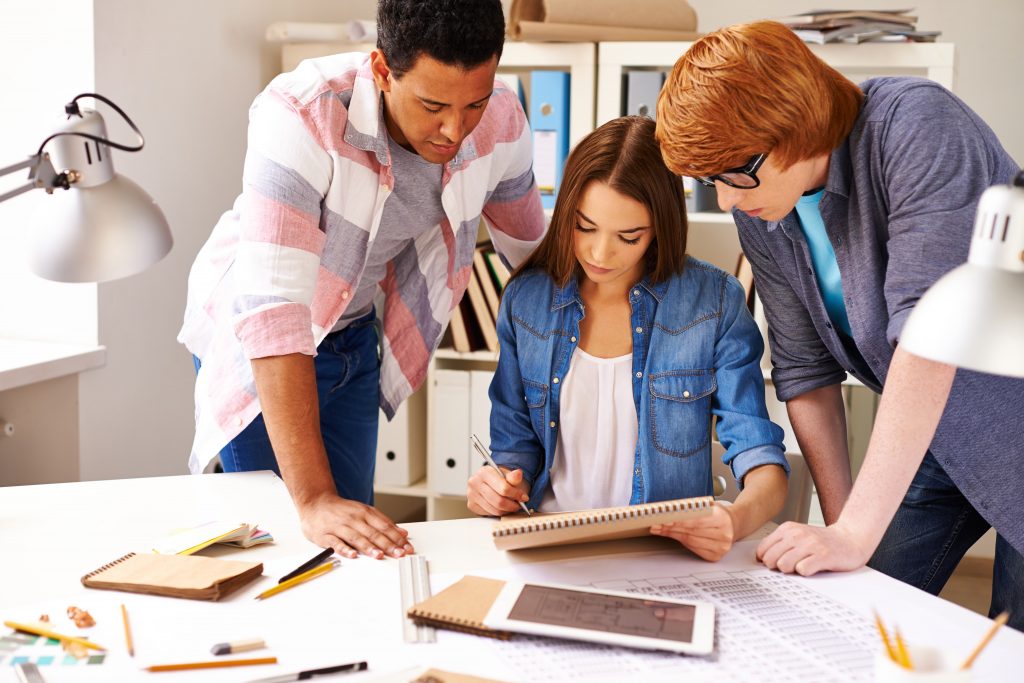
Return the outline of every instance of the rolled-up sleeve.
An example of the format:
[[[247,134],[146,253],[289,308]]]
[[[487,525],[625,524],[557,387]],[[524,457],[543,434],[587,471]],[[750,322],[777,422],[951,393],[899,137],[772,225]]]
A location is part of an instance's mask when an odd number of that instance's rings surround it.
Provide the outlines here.
[[[323,148],[311,117],[302,115],[288,96],[275,91],[272,84],[256,101],[250,111],[247,153],[243,173],[243,189],[236,206],[239,212],[240,240],[233,269],[235,286],[232,324],[247,359],[296,353],[316,355],[310,311],[318,276],[325,236],[321,228],[321,205],[331,180],[332,164],[330,156]]]
[[[522,469],[526,481],[532,486],[544,462],[543,446],[533,429],[529,409],[525,399],[511,310],[515,304],[521,280],[511,280],[503,295],[496,323],[500,352],[497,368],[489,389],[489,396],[491,404],[490,427],[491,449],[493,458],[498,465],[512,469]]]
[[[715,368],[717,387],[712,404],[712,412],[717,418],[716,432],[719,440],[726,449],[722,460],[731,467],[736,480],[741,486],[746,473],[755,467],[772,464],[781,466],[788,474],[789,469],[783,450],[783,430],[769,419],[764,399],[764,386],[759,363],[763,350],[763,344],[758,328],[746,308],[743,289],[733,277],[726,277],[722,301],[722,311],[715,343]]]

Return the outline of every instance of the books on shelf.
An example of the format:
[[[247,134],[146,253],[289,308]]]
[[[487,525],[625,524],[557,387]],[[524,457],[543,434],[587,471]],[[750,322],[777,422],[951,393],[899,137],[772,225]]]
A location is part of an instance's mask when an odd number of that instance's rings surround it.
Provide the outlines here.
[[[851,10],[815,11],[776,19],[788,27],[805,42],[820,44],[833,43],[857,43],[878,41],[893,42],[933,42],[942,32],[916,30],[917,17],[908,14],[909,9],[893,10]]]
[[[448,330],[441,345],[448,345],[456,351],[464,353],[481,350],[496,352],[498,348],[496,325],[501,293],[510,273],[489,243],[476,248],[465,294],[453,311]]]

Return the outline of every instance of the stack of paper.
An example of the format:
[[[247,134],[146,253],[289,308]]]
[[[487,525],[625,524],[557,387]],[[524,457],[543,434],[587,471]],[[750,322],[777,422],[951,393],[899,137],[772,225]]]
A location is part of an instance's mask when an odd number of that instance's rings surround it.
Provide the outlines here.
[[[189,555],[216,543],[233,545],[246,548],[259,544],[274,541],[268,532],[259,529],[254,525],[234,522],[212,521],[190,528],[178,530],[157,541],[152,548],[153,553]]]
[[[908,15],[909,9],[891,10],[838,10],[814,11],[775,19],[793,30],[796,35],[806,42],[821,44],[838,42],[855,43],[874,41],[897,42],[934,42],[940,31],[921,31],[916,29],[917,16]]]

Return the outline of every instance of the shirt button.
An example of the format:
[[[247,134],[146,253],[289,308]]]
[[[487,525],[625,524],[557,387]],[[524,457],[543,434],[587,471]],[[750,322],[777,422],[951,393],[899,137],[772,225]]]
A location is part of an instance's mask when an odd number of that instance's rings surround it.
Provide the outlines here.
[[[558,384],[559,383],[559,379],[558,377],[554,377],[552,381],[554,384]]]
[[[637,378],[641,378],[642,376],[642,372],[636,372],[636,376]]]
[[[827,322],[826,323],[826,328],[828,329],[832,329],[832,327],[831,323]]]
[[[634,290],[633,293],[634,296],[639,296],[640,294],[639,290]]]
[[[683,397],[686,398],[687,398],[690,396],[690,392],[688,391],[684,391],[683,393]]]
[[[636,475],[640,475],[641,472],[639,468],[637,468],[634,470],[634,474]]]
[[[641,334],[642,334],[643,330],[643,328],[641,327],[636,327],[635,329],[636,333]]]
[[[571,342],[575,343],[577,340],[578,339],[574,336],[573,335],[570,339]]]
[[[348,291],[344,291],[341,293],[341,297],[344,301],[348,299],[350,295]]]
[[[243,425],[243,419],[240,417],[239,416],[236,420],[236,425],[240,427]]]
[[[551,421],[549,424],[549,425],[551,428],[555,428],[556,427],[556,423],[555,421]]]

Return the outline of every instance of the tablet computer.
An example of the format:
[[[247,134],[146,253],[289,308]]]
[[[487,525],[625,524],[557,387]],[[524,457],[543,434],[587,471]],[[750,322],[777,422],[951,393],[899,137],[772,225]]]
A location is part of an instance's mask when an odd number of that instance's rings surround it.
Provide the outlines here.
[[[511,581],[504,586],[484,620],[486,626],[507,631],[686,654],[705,655],[713,652],[714,636],[714,607],[711,603],[573,586]]]

